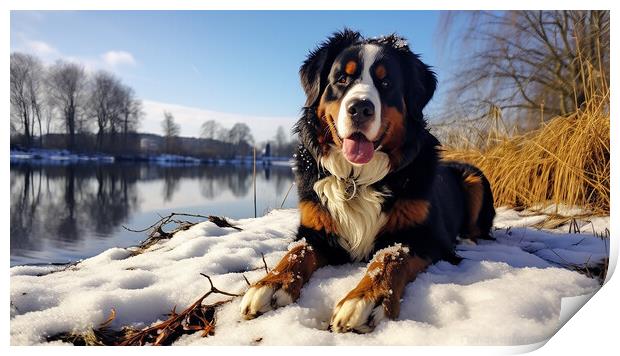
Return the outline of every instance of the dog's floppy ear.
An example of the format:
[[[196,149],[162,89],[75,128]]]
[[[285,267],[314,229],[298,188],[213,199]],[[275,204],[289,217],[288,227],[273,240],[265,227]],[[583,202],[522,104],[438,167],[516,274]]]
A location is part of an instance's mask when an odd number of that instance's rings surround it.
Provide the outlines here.
[[[429,67],[420,60],[418,55],[414,54],[410,49],[405,39],[394,34],[378,39],[377,42],[387,45],[393,48],[399,56],[405,79],[405,104],[410,115],[417,119],[422,119],[422,111],[431,99],[436,89],[437,81],[435,73]]]
[[[405,104],[410,112],[414,113],[417,118],[422,118],[422,109],[426,106],[433,96],[437,85],[437,81],[435,73],[431,70],[429,66],[425,64],[420,60],[418,55],[409,51],[405,56],[407,65],[405,67],[404,71],[408,80],[405,85]]]
[[[325,41],[318,46],[315,50],[311,51],[299,70],[302,86],[306,94],[307,98],[305,105],[306,107],[314,105],[320,97],[320,94],[326,83],[327,78],[331,65],[338,55],[342,50],[360,40],[361,33],[345,28],[343,31],[335,33]]]

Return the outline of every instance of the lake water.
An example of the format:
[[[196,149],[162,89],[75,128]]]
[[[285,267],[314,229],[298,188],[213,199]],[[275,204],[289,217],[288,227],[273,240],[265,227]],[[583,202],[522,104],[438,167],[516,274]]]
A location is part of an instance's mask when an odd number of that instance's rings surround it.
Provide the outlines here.
[[[12,162],[10,169],[10,242],[11,266],[25,264],[65,263],[93,256],[111,247],[126,247],[135,245],[146,238],[146,233],[136,233],[125,230],[122,226],[137,229],[145,228],[172,212],[224,216],[234,218],[254,217],[252,166],[214,165],[184,166],[169,167],[143,163],[83,164],[54,165]],[[257,167],[257,213],[259,217],[274,208],[279,208],[293,181],[293,174],[289,166],[272,166],[268,167]],[[297,207],[296,187],[293,186],[284,204],[284,208]],[[198,221],[190,218],[182,220]]]

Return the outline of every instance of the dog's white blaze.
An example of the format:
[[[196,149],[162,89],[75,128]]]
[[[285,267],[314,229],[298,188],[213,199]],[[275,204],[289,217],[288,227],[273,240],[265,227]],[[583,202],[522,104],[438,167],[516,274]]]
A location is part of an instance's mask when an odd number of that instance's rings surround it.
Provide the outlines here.
[[[381,121],[381,104],[379,92],[375,86],[370,72],[370,68],[374,62],[380,50],[380,46],[367,44],[363,47],[362,66],[362,74],[360,82],[352,86],[342,100],[340,105],[336,127],[340,137],[347,138],[357,131],[349,117],[346,109],[349,103],[353,100],[368,100],[372,102],[375,108],[375,116],[364,133],[369,140],[373,141],[377,139],[380,133]]]
[[[377,151],[369,163],[362,165],[353,165],[344,157],[341,150],[332,146],[328,155],[320,158],[320,165],[333,174],[316,182],[313,187],[323,204],[327,207],[334,222],[339,237],[338,242],[347,251],[354,260],[359,261],[368,256],[374,245],[376,235],[387,220],[386,215],[381,212],[381,205],[389,192],[380,192],[369,186],[384,178],[389,172],[389,159],[387,153]],[[354,188],[350,187],[354,180]]]

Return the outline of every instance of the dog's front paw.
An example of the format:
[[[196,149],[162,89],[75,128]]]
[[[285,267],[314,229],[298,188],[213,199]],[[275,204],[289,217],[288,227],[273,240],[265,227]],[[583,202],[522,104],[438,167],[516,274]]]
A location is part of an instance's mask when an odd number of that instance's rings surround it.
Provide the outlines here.
[[[335,309],[331,319],[330,326],[331,330],[335,332],[348,332],[367,333],[373,331],[376,326],[385,318],[385,310],[382,303],[372,298],[367,298],[363,296],[348,299],[346,298],[339,303]]]
[[[293,303],[293,297],[283,289],[282,286],[274,283],[275,284],[269,284],[255,285],[249,288],[244,295],[240,305],[241,316],[245,319],[253,319],[268,311]]]

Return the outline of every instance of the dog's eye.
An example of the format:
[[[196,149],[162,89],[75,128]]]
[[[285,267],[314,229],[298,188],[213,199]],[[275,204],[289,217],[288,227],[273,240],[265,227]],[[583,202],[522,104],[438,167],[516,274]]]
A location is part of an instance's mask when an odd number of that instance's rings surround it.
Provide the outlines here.
[[[381,83],[382,88],[385,89],[389,88],[390,86],[390,82],[387,80],[383,80]]]
[[[337,78],[337,83],[341,84],[345,84],[347,81],[347,77],[344,75],[342,75]]]

